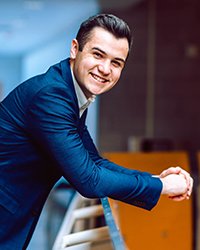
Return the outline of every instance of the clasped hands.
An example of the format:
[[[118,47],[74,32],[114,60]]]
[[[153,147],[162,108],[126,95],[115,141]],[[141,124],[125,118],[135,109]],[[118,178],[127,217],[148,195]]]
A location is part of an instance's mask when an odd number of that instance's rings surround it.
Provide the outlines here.
[[[191,195],[193,186],[193,179],[188,172],[184,170],[180,167],[170,167],[162,172],[159,176],[156,176],[162,181],[163,185],[162,194],[166,195],[171,199],[175,201],[181,201],[187,199],[189,199]]]

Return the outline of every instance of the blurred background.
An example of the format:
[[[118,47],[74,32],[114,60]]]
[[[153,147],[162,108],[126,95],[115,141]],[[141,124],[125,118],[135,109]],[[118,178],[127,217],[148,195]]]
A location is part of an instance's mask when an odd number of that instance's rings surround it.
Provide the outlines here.
[[[194,203],[194,249],[197,250],[197,235],[198,197],[195,192],[199,181],[196,154],[200,149],[200,30],[200,0],[125,0],[121,1],[111,0],[9,0],[0,0],[0,97],[1,101],[16,85],[32,76],[45,72],[50,66],[69,56],[69,52],[71,41],[75,36],[81,22],[88,17],[97,13],[107,12],[117,15],[126,21],[132,29],[134,40],[132,49],[120,81],[113,90],[100,96],[90,108],[87,122],[93,138],[101,152],[117,151],[150,151],[183,150],[189,152],[191,171],[195,180]],[[45,237],[41,237],[51,226],[46,224],[49,208],[45,209],[37,229],[29,248],[31,250],[39,249],[44,250],[51,249],[51,244]],[[55,207],[55,222],[52,231],[56,231],[55,225],[59,225],[61,218],[60,214],[64,213],[65,205],[59,205],[64,208]],[[57,200],[62,203],[63,199],[70,199],[70,194],[66,194]]]

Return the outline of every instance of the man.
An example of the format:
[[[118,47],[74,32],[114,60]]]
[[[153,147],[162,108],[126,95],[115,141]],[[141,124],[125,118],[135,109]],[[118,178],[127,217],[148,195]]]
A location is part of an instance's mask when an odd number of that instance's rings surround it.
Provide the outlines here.
[[[53,66],[44,74],[36,76],[22,83],[3,100],[0,106],[0,249],[9,250],[25,249],[29,242],[45,201],[51,189],[61,176],[64,176],[71,186],[84,196],[94,198],[107,196],[134,205],[150,210],[156,205],[161,193],[167,195],[175,200],[182,200],[190,197],[192,189],[192,179],[188,173],[179,167],[166,169],[160,176],[153,176],[147,173],[126,169],[100,157],[93,143],[85,124],[87,109],[88,104],[98,95],[110,90],[117,82],[125,65],[131,45],[131,35],[128,25],[120,19],[112,15],[101,14],[90,18],[81,25],[76,38],[72,42],[70,54],[70,59],[64,60]]]

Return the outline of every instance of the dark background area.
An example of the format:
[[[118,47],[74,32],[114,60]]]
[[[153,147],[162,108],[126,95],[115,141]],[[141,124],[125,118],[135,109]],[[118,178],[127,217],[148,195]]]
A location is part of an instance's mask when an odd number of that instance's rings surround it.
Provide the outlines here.
[[[200,116],[199,114],[200,106],[200,34],[199,30],[200,24],[200,2],[196,0],[188,0],[178,1],[168,0],[164,1],[152,0],[148,0],[120,10],[106,9],[101,12],[111,12],[126,20],[132,29],[134,38],[133,47],[120,81],[110,92],[103,95],[100,98],[99,133],[99,147],[101,151],[123,151],[128,149],[128,139],[132,136],[140,137],[155,141],[159,141],[160,145],[166,143],[166,147],[177,150],[188,150],[193,152],[200,149]]]

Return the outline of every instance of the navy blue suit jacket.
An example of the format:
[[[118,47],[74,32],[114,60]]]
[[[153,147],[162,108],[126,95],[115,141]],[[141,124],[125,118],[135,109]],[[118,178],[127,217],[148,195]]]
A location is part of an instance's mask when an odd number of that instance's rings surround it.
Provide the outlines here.
[[[68,58],[50,68],[45,74],[39,75],[28,80],[21,84],[16,88],[4,99],[0,105],[0,249],[9,250],[25,249],[31,237],[45,201],[51,189],[60,177],[64,176],[71,185],[73,187],[84,196],[93,198],[107,196],[134,205],[150,210],[158,201],[162,187],[161,181],[157,178],[153,178],[150,174],[132,170],[126,169],[100,157],[96,149],[85,125],[86,110],[81,118],[79,116],[79,110],[77,98],[73,83]]]

